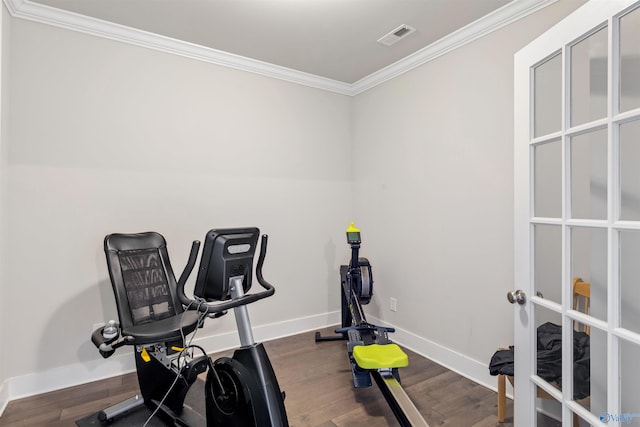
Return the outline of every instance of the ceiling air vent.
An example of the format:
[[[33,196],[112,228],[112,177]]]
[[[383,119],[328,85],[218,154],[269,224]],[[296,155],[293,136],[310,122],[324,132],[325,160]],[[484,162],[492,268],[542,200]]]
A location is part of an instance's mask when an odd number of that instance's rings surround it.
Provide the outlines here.
[[[403,24],[377,40],[380,43],[387,46],[391,46],[403,38],[407,36],[417,30],[410,26]]]

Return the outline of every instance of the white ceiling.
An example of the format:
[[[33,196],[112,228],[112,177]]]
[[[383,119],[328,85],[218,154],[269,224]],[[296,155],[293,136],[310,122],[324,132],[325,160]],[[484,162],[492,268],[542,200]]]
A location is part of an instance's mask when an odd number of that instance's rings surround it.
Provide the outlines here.
[[[503,10],[520,3],[527,3],[528,9],[545,0],[261,0],[33,0],[29,1],[5,0],[5,3],[33,3],[52,7],[229,53],[348,84],[352,84],[420,50],[507,5]],[[388,47],[375,41],[402,24],[410,25],[418,30],[392,46]]]

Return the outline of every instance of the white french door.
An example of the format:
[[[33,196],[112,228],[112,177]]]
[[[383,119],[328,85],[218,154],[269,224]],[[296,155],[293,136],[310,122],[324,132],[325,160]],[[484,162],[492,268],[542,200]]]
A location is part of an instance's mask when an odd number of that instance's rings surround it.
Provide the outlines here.
[[[611,426],[640,426],[640,2],[636,0],[591,0],[515,55],[515,287],[523,291],[526,298],[515,305],[515,354],[514,423],[519,427],[543,425],[542,413],[562,419],[563,426],[584,425]],[[549,361],[540,350],[548,341],[538,343],[538,327],[544,324],[557,325],[562,350],[558,356],[558,379],[549,374]],[[588,315],[583,302],[574,306],[574,281],[578,278],[587,283],[590,296]],[[537,399],[538,390],[544,390],[552,399]]]

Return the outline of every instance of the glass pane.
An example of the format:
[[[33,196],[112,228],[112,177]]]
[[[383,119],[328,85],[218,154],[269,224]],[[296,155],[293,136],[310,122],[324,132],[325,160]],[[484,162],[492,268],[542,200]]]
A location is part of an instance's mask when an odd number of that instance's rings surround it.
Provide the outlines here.
[[[559,402],[555,400],[541,400],[538,404],[537,414],[537,418],[536,427],[562,427],[561,418],[561,410],[562,408]],[[554,418],[549,415],[553,413]]]
[[[640,427],[640,401],[638,397],[640,394],[640,363],[637,362],[640,360],[640,346],[622,340],[620,347],[621,361],[620,359],[621,402],[620,425]]]
[[[640,8],[635,10],[622,17],[620,23],[620,111],[626,111],[635,108],[640,107]]]
[[[560,139],[552,142],[534,146],[534,216],[539,217],[551,217],[560,218],[562,215],[562,157],[561,144]]]
[[[571,49],[571,125],[574,126],[607,116],[607,70],[608,62],[607,28],[605,27],[575,45]]]
[[[572,411],[573,422],[573,426],[576,427],[591,427],[591,424],[590,424],[585,420],[576,414],[575,415]]]
[[[596,416],[607,410],[607,334],[603,331],[595,328],[591,328],[578,322],[574,322],[574,384],[573,388],[574,400]]]
[[[534,103],[534,135],[535,137],[547,134],[561,130],[562,116],[562,67],[561,54],[556,56],[534,68]]]
[[[553,311],[538,305],[535,305],[535,322],[537,330],[537,350],[536,359],[537,375],[558,389],[561,389],[562,383],[562,340],[561,315]],[[546,395],[540,390],[537,395]]]
[[[640,220],[640,168],[637,166],[640,165],[640,121],[625,123],[620,126],[620,187],[621,210],[620,219],[625,220]]]
[[[596,131],[571,138],[571,218],[594,219],[606,219],[607,215],[607,133],[606,129]]]
[[[638,286],[640,278],[640,263],[638,259],[638,254],[640,254],[640,232],[636,231],[621,231],[620,236],[619,252],[620,272],[620,321],[622,327],[631,330],[640,334],[640,286]]]
[[[571,228],[571,273],[574,295],[573,308],[579,311],[584,312],[603,320],[607,320],[607,229],[581,228]]]
[[[534,230],[534,289],[537,295],[555,302],[561,305],[562,261],[562,239],[560,226],[548,225],[535,225]]]

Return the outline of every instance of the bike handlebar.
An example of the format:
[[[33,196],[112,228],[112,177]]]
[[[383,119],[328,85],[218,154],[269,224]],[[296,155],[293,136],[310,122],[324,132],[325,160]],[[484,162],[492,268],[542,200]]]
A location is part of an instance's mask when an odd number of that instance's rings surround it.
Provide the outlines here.
[[[258,282],[265,290],[257,293],[245,295],[239,298],[228,301],[215,304],[208,303],[202,304],[195,300],[188,298],[184,292],[185,284],[195,265],[200,245],[199,241],[193,241],[187,264],[178,281],[177,286],[177,294],[181,303],[189,309],[201,311],[210,314],[220,313],[229,309],[249,304],[268,297],[275,293],[275,288],[263,278],[262,269],[267,249],[268,235],[262,235],[260,252],[256,269],[256,275]]]

